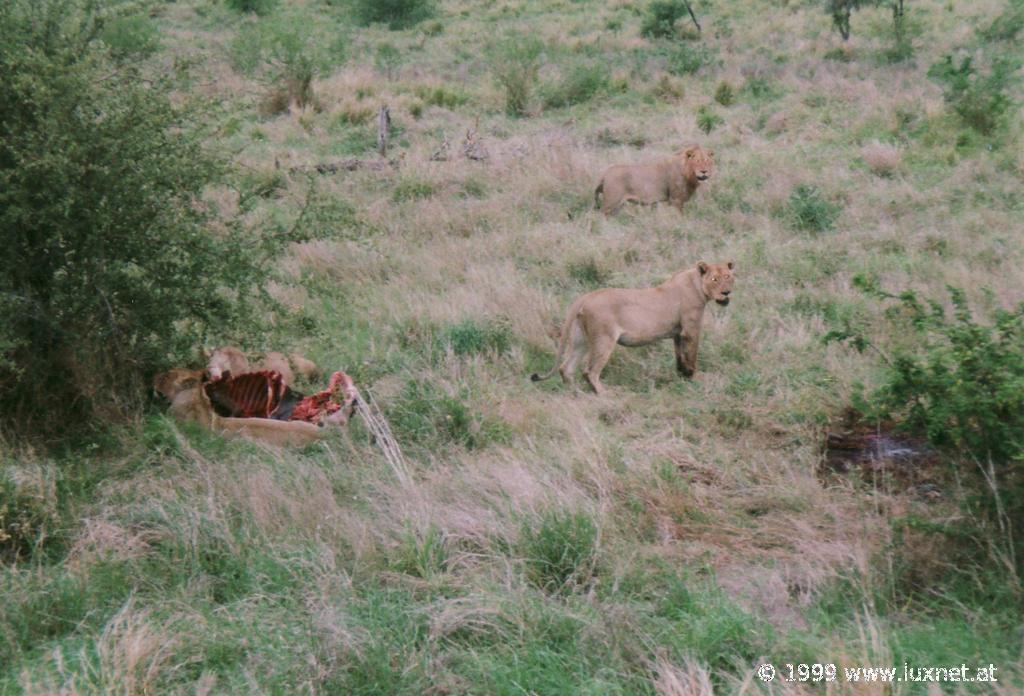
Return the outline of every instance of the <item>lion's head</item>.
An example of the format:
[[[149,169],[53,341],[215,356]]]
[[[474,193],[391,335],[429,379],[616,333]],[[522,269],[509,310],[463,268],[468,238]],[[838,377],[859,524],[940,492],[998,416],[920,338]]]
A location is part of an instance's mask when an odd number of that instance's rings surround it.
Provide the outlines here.
[[[722,306],[728,305],[733,287],[734,277],[734,262],[730,260],[723,264],[709,264],[703,261],[698,262],[697,268],[700,273],[702,288],[707,299],[712,299]]]
[[[706,150],[698,145],[691,145],[676,154],[682,159],[684,176],[690,183],[695,185],[708,180],[714,172],[713,150]]]
[[[155,376],[153,387],[155,392],[163,396],[169,401],[173,402],[177,395],[186,390],[197,387],[202,383],[204,376],[203,371],[188,369],[176,368]]]

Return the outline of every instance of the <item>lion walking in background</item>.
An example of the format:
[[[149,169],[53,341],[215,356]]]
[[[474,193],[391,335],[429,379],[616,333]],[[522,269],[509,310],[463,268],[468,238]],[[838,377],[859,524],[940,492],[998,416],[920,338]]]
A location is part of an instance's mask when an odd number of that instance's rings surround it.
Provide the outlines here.
[[[667,201],[682,212],[684,204],[693,196],[699,185],[710,178],[714,170],[713,151],[704,149],[698,145],[690,145],[671,157],[655,162],[627,165],[614,165],[605,170],[595,190],[595,207],[600,207],[606,216],[614,215],[626,201],[650,204]]]

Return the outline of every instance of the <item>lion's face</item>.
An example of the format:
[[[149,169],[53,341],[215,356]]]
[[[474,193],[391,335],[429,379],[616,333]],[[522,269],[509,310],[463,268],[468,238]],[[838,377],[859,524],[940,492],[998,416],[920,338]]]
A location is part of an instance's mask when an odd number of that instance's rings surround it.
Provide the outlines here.
[[[700,272],[702,285],[706,298],[712,299],[720,305],[725,306],[729,304],[734,282],[734,262],[730,260],[724,264],[708,264],[702,261],[698,263],[697,267]]]
[[[714,166],[713,151],[704,149],[698,145],[694,145],[683,150],[679,154],[683,161],[683,169],[685,178],[695,184],[707,181],[712,176]]]
[[[203,380],[203,371],[176,368],[157,375],[154,379],[154,391],[160,394],[170,401],[174,401],[175,397],[185,390],[198,386]]]

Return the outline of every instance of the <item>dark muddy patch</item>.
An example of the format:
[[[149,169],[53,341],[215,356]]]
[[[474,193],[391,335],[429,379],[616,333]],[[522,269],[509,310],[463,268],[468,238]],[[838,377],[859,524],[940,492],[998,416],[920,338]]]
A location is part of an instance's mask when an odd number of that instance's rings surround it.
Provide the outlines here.
[[[827,432],[823,448],[823,456],[819,472],[823,478],[839,475],[859,476],[863,479],[890,489],[902,489],[926,500],[936,500],[942,497],[941,489],[935,480],[936,466],[939,461],[938,452],[925,440],[902,434],[889,427],[877,427],[872,429],[854,426]]]

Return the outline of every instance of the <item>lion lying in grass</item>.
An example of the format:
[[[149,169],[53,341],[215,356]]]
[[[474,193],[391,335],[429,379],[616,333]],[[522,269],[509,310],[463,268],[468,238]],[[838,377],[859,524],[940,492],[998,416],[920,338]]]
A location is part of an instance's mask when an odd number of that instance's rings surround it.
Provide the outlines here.
[[[655,162],[627,165],[614,165],[604,172],[595,190],[595,207],[600,205],[604,214],[609,216],[617,212],[625,201],[630,201],[648,204],[667,201],[682,212],[683,206],[694,194],[700,184],[710,178],[714,169],[713,151],[704,149],[698,145],[691,145],[669,158]]]
[[[192,421],[227,436],[242,436],[276,446],[300,446],[309,444],[325,437],[327,430],[324,426],[344,425],[353,414],[358,393],[348,376],[341,372],[334,373],[328,390],[306,397],[299,395],[288,401],[289,412],[279,417],[234,417],[223,413],[244,413],[253,407],[250,396],[226,384],[231,380],[204,381],[206,373],[197,370],[175,369],[155,376],[154,390],[170,400],[170,413],[179,420]],[[247,373],[241,377],[257,383],[260,377],[265,377],[267,385],[279,391],[289,391],[277,374],[265,373]],[[217,398],[217,406],[211,399],[211,393]],[[260,404],[270,411],[272,404]],[[244,389],[251,386],[243,383],[239,385]],[[256,396],[260,396],[259,389],[252,391]]]
[[[319,372],[315,363],[297,354],[287,356],[279,352],[266,352],[253,367],[243,352],[236,347],[227,346],[216,348],[207,354],[204,352],[203,359],[207,361],[207,369],[213,381],[219,379],[226,373],[237,375],[259,370],[272,370],[281,374],[285,384],[289,385],[294,384],[296,373],[308,382],[314,381]]]
[[[551,377],[557,369],[566,384],[572,384],[577,364],[586,355],[589,361],[584,374],[596,393],[604,391],[599,377],[616,344],[630,347],[645,345],[658,340],[670,338],[674,339],[677,370],[687,378],[695,373],[703,314],[706,303],[711,299],[724,306],[729,303],[734,281],[734,263],[710,264],[701,261],[695,267],[681,271],[656,288],[636,289],[601,289],[584,295],[573,303],[563,326],[555,365],[544,375],[532,374],[532,381],[539,381]]]

